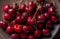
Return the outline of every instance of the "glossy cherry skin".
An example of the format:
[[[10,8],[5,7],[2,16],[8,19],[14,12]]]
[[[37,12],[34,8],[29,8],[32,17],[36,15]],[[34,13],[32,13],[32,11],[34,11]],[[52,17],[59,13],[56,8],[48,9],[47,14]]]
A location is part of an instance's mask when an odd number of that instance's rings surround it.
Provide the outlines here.
[[[11,20],[12,22],[12,16],[7,13],[6,14],[5,12],[4,17],[5,20],[10,22]]]
[[[11,39],[19,39],[19,38],[18,34],[12,34],[11,37]]]
[[[23,27],[22,26],[22,25],[15,24],[13,27],[14,31],[18,33],[22,32]]]
[[[42,33],[41,32],[43,31],[39,30],[36,30],[34,33],[34,34],[36,37],[40,37]]]
[[[22,39],[26,39],[27,38],[27,34],[25,33],[21,33],[20,36]]]
[[[47,29],[44,29],[42,30],[43,36],[49,36],[51,33],[51,31]]]
[[[43,24],[42,23],[38,23],[37,26],[40,30],[41,29],[43,28]]]
[[[12,15],[10,16],[15,16],[15,14],[16,14],[14,9],[9,9],[8,12],[8,14]]]
[[[10,5],[8,4],[4,6],[3,9],[3,10],[6,14],[10,8]]]
[[[51,16],[51,21],[56,22],[58,21],[58,17],[56,16]]]
[[[55,14],[55,7],[51,6],[53,7],[48,8],[48,13],[51,14]]]
[[[25,12],[26,5],[25,4],[21,4],[20,7],[21,12]]]
[[[2,21],[0,21],[0,28],[4,28],[5,29],[8,25],[6,22]]]
[[[36,38],[32,35],[30,35],[29,34],[28,39],[34,39]]]
[[[15,10],[19,8],[20,7],[16,4],[18,3],[13,3],[12,8]]]
[[[27,20],[28,24],[31,25],[35,24],[35,21],[30,15]]]
[[[45,1],[46,0],[35,0],[39,3],[41,3]]]
[[[43,15],[38,15],[37,18],[37,20],[41,22],[45,21],[45,16]]]
[[[9,25],[6,29],[6,31],[8,34],[12,34],[13,32],[13,28],[10,26]]]
[[[27,33],[29,32],[30,28],[29,26],[23,26],[23,31]]]

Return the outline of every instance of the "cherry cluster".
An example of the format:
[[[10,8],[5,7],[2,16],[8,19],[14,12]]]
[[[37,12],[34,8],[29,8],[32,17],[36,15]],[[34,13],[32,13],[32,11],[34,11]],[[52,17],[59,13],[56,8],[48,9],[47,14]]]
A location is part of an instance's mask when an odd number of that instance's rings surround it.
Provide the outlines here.
[[[37,2],[37,4],[32,1],[31,1],[27,4],[29,5],[21,4],[19,7],[17,3],[14,3],[14,4],[10,6],[9,4],[6,4],[3,8],[4,13],[3,18],[4,16],[4,21],[0,21],[0,28],[1,28],[5,29],[8,34],[10,34],[12,39],[40,39],[42,37],[50,37],[51,36],[51,32],[54,26],[54,24],[58,22],[58,16],[56,14],[56,10],[54,4],[50,2],[46,2],[45,0],[36,0]]]

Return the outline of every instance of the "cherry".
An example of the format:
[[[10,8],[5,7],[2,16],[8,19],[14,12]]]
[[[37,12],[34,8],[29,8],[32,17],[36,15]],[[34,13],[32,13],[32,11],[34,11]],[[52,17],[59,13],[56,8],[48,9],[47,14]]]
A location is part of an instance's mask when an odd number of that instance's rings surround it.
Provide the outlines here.
[[[45,16],[43,15],[38,15],[37,18],[37,20],[41,22],[45,21]]]
[[[16,4],[18,3],[13,3],[12,8],[15,10],[19,8],[20,7]]]
[[[42,34],[43,32],[43,36],[49,36],[51,33],[51,31],[47,29],[43,29]]]
[[[19,39],[18,34],[12,34],[11,37],[11,39]]]
[[[39,13],[44,13],[45,9],[45,7],[41,6],[40,6],[39,10],[38,8]]]
[[[51,14],[55,14],[55,7],[51,6],[52,7],[48,8],[48,13]]]
[[[46,0],[35,0],[39,3],[41,3],[45,1]]]
[[[41,35],[41,30],[36,30],[34,33],[34,34],[36,37],[40,37]]]
[[[13,28],[10,26],[9,25],[6,29],[6,31],[8,34],[12,34],[13,32]]]
[[[13,27],[14,31],[18,33],[22,32],[23,27],[22,26],[22,25],[15,24]]]
[[[23,26],[23,31],[27,33],[27,31],[28,33],[30,29],[29,26]]]
[[[3,21],[0,21],[0,28],[5,28],[9,25],[5,22]]]
[[[7,13],[6,14],[5,12],[4,17],[5,20],[10,22],[11,20],[12,22],[12,16]]]
[[[58,17],[56,16],[51,16],[51,20],[54,22],[57,22],[58,21]]]
[[[10,8],[10,6],[11,5],[7,4],[3,7],[3,10],[6,14]]]
[[[42,23],[38,23],[37,26],[40,30],[41,29],[43,28],[43,24]]]
[[[27,34],[25,33],[21,33],[20,36],[22,39],[26,39],[27,38]]]
[[[21,4],[20,7],[21,12],[25,12],[26,5],[25,4]]]
[[[34,39],[36,38],[32,35],[30,35],[29,34],[28,39]]]
[[[31,25],[35,24],[35,20],[31,17],[33,16],[29,16],[27,20],[28,24]]]

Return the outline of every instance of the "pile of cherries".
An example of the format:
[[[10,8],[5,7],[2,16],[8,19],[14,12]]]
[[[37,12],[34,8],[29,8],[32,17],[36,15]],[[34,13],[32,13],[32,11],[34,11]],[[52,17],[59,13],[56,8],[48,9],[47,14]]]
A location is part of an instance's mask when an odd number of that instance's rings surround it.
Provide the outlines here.
[[[58,21],[58,16],[56,14],[56,10],[54,4],[50,2],[46,2],[45,0],[36,0],[37,3],[35,3],[32,1],[31,1],[27,4],[29,5],[21,4],[19,7],[17,3],[15,3],[11,6],[8,4],[7,4],[3,7],[4,15],[3,14],[4,20],[2,21],[0,21],[0,28],[4,29],[8,34],[10,34],[12,39],[40,39],[42,37],[50,37],[51,36],[51,32],[54,26],[54,23],[55,25]]]

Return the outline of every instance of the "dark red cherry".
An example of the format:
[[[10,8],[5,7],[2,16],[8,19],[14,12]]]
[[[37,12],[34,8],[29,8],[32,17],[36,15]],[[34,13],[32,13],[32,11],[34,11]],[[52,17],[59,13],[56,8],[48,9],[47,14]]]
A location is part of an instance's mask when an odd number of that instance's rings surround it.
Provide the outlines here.
[[[0,28],[5,28],[9,25],[5,22],[3,21],[0,21]]]
[[[22,25],[15,24],[13,27],[14,31],[18,33],[22,32]]]
[[[29,33],[30,27],[29,26],[23,26],[23,31],[27,33],[28,31]]]
[[[55,14],[55,7],[51,6],[53,7],[48,8],[48,13],[51,14]]]
[[[28,39],[34,39],[36,38],[32,35],[30,35],[29,34]]]
[[[27,20],[28,24],[31,25],[35,24],[35,19],[33,19],[30,15]]]
[[[58,17],[56,16],[51,16],[51,21],[56,22],[58,21]]]
[[[18,3],[13,3],[12,8],[15,10],[19,8],[20,7],[16,4]]]
[[[45,16],[43,15],[38,15],[37,18],[37,20],[41,22],[45,21]]]
[[[7,13],[4,14],[4,19],[7,21],[12,21],[12,19],[11,15],[10,15]]]
[[[43,24],[42,23],[38,23],[37,26],[40,30],[41,29],[43,28]]]
[[[39,3],[41,3],[45,1],[46,0],[35,0]]]
[[[18,34],[12,34],[11,37],[11,39],[19,39],[19,38]]]
[[[16,13],[14,9],[9,9],[8,14],[12,15],[10,16],[15,16]]]
[[[21,33],[20,36],[22,39],[26,39],[27,38],[27,34],[25,33]]]
[[[10,5],[8,4],[4,6],[3,9],[3,10],[6,14],[10,8]]]
[[[51,33],[51,31],[47,29],[43,29],[42,34],[43,32],[43,36],[49,36]]]
[[[20,7],[21,12],[25,12],[26,5],[25,4],[21,4]]]
[[[8,34],[12,34],[13,32],[13,28],[10,26],[9,25],[6,29],[6,31]]]
[[[41,34],[41,30],[36,30],[34,33],[34,34],[36,37],[40,37],[42,33]]]

